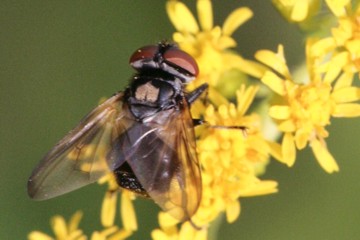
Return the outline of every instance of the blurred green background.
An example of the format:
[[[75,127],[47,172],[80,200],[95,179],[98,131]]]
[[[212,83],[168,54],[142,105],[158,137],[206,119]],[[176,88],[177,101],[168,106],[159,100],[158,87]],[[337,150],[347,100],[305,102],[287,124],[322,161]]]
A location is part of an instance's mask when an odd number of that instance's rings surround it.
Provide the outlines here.
[[[170,39],[174,30],[167,18],[164,1],[2,1],[0,9],[0,110],[1,114],[0,135],[0,187],[0,239],[25,239],[29,232],[36,229],[50,233],[49,220],[54,214],[61,214],[67,218],[77,210],[82,208],[84,215],[81,225],[87,234],[99,229],[99,211],[104,189],[95,184],[52,200],[36,202],[29,199],[26,192],[26,182],[33,168],[47,151],[90,110],[96,105],[101,97],[108,96],[124,87],[133,72],[128,65],[128,57],[138,47],[164,39]],[[273,179],[279,181],[280,193],[268,196],[241,199],[242,213],[238,221],[233,224],[222,224],[219,239],[278,239],[357,239],[360,235],[360,191],[359,176],[360,170],[359,119],[334,120],[329,128],[328,146],[342,168],[339,173],[328,175],[318,166],[309,150],[300,153],[295,166],[290,169],[276,162],[270,164],[264,179]],[[257,49],[276,49],[278,43],[283,43],[290,64],[301,63],[304,42],[295,27],[284,22],[274,9],[269,1],[228,1],[214,1],[215,22],[220,25],[231,10],[240,6],[249,6],[254,11],[255,17],[234,34],[238,44],[237,50],[245,57],[252,58]],[[158,209],[153,202],[140,199],[135,202],[139,223],[139,230],[132,239],[149,239],[151,229],[157,226],[156,214]]]

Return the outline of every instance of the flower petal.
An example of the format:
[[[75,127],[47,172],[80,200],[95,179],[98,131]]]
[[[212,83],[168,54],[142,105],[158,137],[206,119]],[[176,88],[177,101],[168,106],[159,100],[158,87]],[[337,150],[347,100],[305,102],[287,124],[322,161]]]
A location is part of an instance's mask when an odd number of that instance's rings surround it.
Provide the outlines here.
[[[214,88],[210,87],[208,91],[208,95],[211,100],[214,104],[215,105],[219,106],[219,105],[223,104],[227,104],[228,102],[228,100],[223,96]]]
[[[329,37],[327,38],[323,38],[317,41],[311,45],[310,49],[309,54],[314,57],[320,57],[327,53],[336,47],[336,44],[333,38]]]
[[[328,64],[327,70],[323,81],[326,82],[330,83],[334,81],[341,71],[343,67],[347,64],[349,56],[348,57],[348,52],[346,52],[344,51],[332,57]]]
[[[269,71],[267,71],[261,79],[261,81],[276,93],[282,96],[286,95],[285,94],[284,80],[279,77],[274,73]]]
[[[270,67],[277,72],[283,76],[288,79],[290,79],[290,73],[288,68],[286,64],[286,60],[285,60],[283,47],[284,46],[280,45],[278,47],[278,51],[279,52],[275,53],[269,50],[260,50],[255,53],[255,57],[257,60]]]
[[[246,89],[245,90],[245,85],[241,85],[240,90],[239,89],[236,93],[237,99],[237,111],[240,116],[244,115],[254,100],[256,94],[259,88],[258,86],[251,86]]]
[[[245,73],[256,78],[260,78],[263,77],[263,76],[268,69],[262,65],[257,62],[245,59],[240,57],[241,56],[236,56],[236,59],[234,56],[232,62],[236,68]]]
[[[134,231],[136,231],[138,227],[137,225],[137,221],[135,212],[132,200],[131,198],[132,194],[131,192],[124,190],[121,195],[121,217],[123,225],[125,230]]]
[[[333,88],[335,92],[336,90],[344,87],[348,87],[352,85],[354,74],[350,72],[343,72],[340,76],[336,82],[335,86]]]
[[[236,29],[240,27],[243,23],[250,19],[253,15],[252,11],[248,8],[244,7],[236,9],[226,18],[226,19],[223,25],[223,33],[224,35],[231,36]]]
[[[66,223],[64,218],[62,216],[58,215],[57,215],[53,217],[52,217],[51,221],[51,225],[56,236],[61,239],[65,239],[69,233],[67,229]]]
[[[117,197],[118,196],[117,192],[107,191],[105,194],[102,205],[101,210],[101,222],[104,227],[109,227],[113,225],[114,223],[116,211],[116,207]]]
[[[344,103],[356,101],[360,99],[360,89],[356,87],[344,87],[333,92],[331,96],[333,97],[336,103]]]
[[[88,237],[84,236],[82,230],[77,229],[77,230],[74,231],[69,234],[66,238],[66,240],[86,240],[87,238]]]
[[[28,240],[54,240],[53,238],[48,235],[38,231],[32,231],[28,236]]]
[[[334,113],[331,115],[334,117],[359,117],[360,115],[360,104],[352,103],[346,103],[342,104],[338,104],[336,105]]]
[[[198,16],[201,28],[206,31],[208,31],[212,29],[213,27],[213,14],[212,5],[211,1],[207,0],[198,0],[197,3],[197,8]]]
[[[339,170],[339,168],[335,160],[328,150],[324,143],[322,143],[317,139],[315,139],[311,141],[310,145],[315,156],[320,165],[325,171],[329,173],[338,172]]]
[[[278,124],[278,129],[282,132],[293,132],[297,129],[293,119],[287,119],[289,120],[282,121],[282,122]]]
[[[360,52],[360,39],[352,39],[348,41],[347,42],[345,45],[347,50],[351,53],[352,53],[352,55],[358,56]],[[356,34],[355,32],[354,34]]]
[[[184,3],[177,1],[168,1],[166,5],[167,12],[170,19],[170,20],[177,30],[177,31],[187,33],[196,33],[199,31],[199,27],[196,21],[196,20],[191,12]]]
[[[295,163],[296,155],[296,151],[293,134],[291,133],[285,133],[283,138],[282,145],[282,155],[284,160],[287,165],[287,166],[291,167]]]
[[[330,9],[334,14],[334,15],[338,17],[346,15],[346,9],[345,7],[348,3],[349,5],[350,0],[325,0],[326,3]]]
[[[300,1],[298,0],[297,2],[296,0],[292,10],[291,15],[291,19],[296,22],[304,21],[308,14],[309,2],[304,0]]]
[[[332,34],[335,41],[339,46],[345,45],[347,40],[348,40],[352,37],[353,33],[353,24],[351,20],[346,18],[344,19],[340,19],[338,20],[339,24],[339,27],[331,29]]]
[[[81,211],[78,211],[74,213],[71,218],[69,222],[68,227],[69,232],[72,232],[78,229],[79,224],[82,218],[83,214]]]
[[[175,226],[180,222],[169,214],[165,212],[159,212],[158,219],[159,217],[159,224],[162,229],[164,229]]]
[[[235,201],[231,201],[227,202],[226,207],[226,216],[227,222],[232,223],[239,217],[241,209],[240,202],[236,200]]]
[[[232,38],[228,36],[224,36],[224,35],[220,37],[217,43],[219,49],[226,49],[236,47],[237,44],[235,40]]]
[[[156,229],[151,232],[152,239],[161,240],[170,240],[171,238],[163,231],[159,229]],[[175,232],[174,236],[177,237]]]
[[[284,120],[289,118],[291,113],[291,110],[289,106],[285,106],[275,105],[270,107],[269,112],[270,117],[271,117],[278,120]]]
[[[309,139],[309,133],[303,130],[304,129],[300,129],[296,131],[295,136],[295,142],[297,149],[301,150],[305,148]]]
[[[285,163],[282,158],[282,154],[281,145],[275,142],[269,141],[267,141],[268,145],[270,148],[270,152],[271,156],[272,156],[277,160],[282,163]]]
[[[186,222],[182,224],[181,227],[178,240],[185,240],[194,239],[195,231],[196,231],[194,227],[188,222]]]
[[[110,236],[107,237],[106,240],[121,240],[129,238],[132,234],[133,232],[128,230],[122,229],[119,230]],[[92,238],[91,240],[93,240]]]
[[[253,184],[255,185],[251,187],[246,190],[246,189],[241,192],[240,196],[245,197],[254,196],[258,196],[270,194],[278,192],[277,185],[278,187],[278,183],[276,181],[268,180],[263,180]]]
[[[201,230],[196,232],[194,239],[195,240],[207,240],[208,238],[207,232],[208,233],[207,229],[203,229]]]

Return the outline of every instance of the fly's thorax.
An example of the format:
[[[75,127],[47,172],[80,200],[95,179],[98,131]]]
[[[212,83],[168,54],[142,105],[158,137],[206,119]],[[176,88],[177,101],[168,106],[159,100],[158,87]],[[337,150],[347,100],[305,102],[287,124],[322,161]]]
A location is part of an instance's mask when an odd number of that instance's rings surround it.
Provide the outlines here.
[[[135,89],[134,98],[139,101],[154,103],[157,102],[160,95],[160,89],[154,86],[151,82],[147,82],[147,83],[140,85]],[[169,93],[171,94],[171,90]]]
[[[127,97],[128,97],[127,101],[129,105],[130,110],[136,119],[141,120],[154,114],[167,109],[176,108],[178,105],[178,100],[182,98],[183,94],[183,85],[182,81],[176,78],[163,80],[165,79],[151,77],[135,76],[130,88],[128,88]]]

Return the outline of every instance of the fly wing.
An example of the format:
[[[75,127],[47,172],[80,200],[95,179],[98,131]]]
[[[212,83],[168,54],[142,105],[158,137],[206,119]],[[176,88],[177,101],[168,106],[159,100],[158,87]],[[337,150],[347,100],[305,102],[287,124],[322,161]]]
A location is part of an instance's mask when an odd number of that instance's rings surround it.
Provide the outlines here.
[[[52,198],[58,196],[94,182],[112,170],[111,166],[122,163],[111,162],[119,159],[110,159],[106,157],[111,148],[113,140],[119,135],[123,133],[134,121],[127,117],[130,116],[123,104],[123,93],[118,93],[97,107],[91,112],[48,153],[34,170],[28,181],[28,193],[31,198],[38,200],[42,200]]]
[[[149,122],[147,126],[143,125],[139,126],[137,130],[144,133],[141,138],[132,140],[132,144],[128,144],[136,149],[127,160],[137,178],[152,199],[165,211],[177,219],[182,221],[189,220],[198,208],[201,197],[201,177],[199,164],[196,153],[195,138],[193,122],[185,99],[182,104],[184,107],[181,111],[169,110],[159,112],[155,119]]]

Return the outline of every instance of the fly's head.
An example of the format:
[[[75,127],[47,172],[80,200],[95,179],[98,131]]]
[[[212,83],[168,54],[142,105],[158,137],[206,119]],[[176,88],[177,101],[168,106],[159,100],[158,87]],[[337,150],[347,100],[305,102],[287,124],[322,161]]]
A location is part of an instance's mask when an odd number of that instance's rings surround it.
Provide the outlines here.
[[[199,71],[198,66],[195,60],[187,53],[181,50],[174,44],[162,42],[157,45],[151,45],[140,48],[134,52],[129,61],[130,65],[139,73],[156,70],[165,72],[181,80],[181,82],[186,83],[190,82],[198,75]]]
[[[184,85],[192,80],[197,76],[199,71],[196,61],[190,55],[176,47],[176,45],[162,42],[157,45],[149,45],[136,50],[130,58],[130,64],[137,72],[128,91],[128,101],[130,106],[130,110],[137,119],[142,119],[155,113],[165,109],[169,109],[177,106],[179,100],[183,98],[184,94]]]

